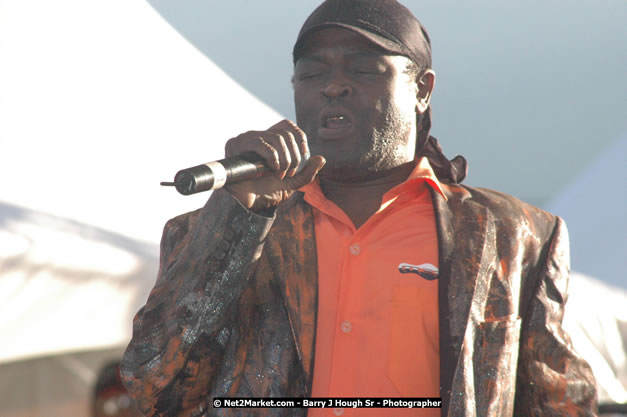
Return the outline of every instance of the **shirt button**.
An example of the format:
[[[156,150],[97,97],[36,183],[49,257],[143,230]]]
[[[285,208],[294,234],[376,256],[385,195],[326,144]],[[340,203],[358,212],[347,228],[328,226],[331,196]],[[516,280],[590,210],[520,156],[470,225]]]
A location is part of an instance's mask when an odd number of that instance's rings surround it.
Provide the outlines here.
[[[344,411],[344,409],[342,408],[334,408],[333,413],[335,414],[333,415],[339,416],[343,415]]]
[[[345,333],[349,333],[352,329],[352,324],[348,321],[343,321],[340,326],[341,331]]]
[[[360,247],[358,244],[354,244],[349,247],[349,249],[350,253],[354,255],[358,255],[360,252]]]

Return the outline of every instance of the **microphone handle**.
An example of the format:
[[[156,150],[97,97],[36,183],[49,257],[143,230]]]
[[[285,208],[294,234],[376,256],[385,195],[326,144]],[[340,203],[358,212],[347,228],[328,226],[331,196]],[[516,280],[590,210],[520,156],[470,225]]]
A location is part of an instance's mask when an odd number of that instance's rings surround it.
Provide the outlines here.
[[[199,192],[218,189],[227,184],[261,177],[267,168],[262,158],[254,153],[250,152],[233,157],[211,162],[182,170],[176,173],[174,180],[174,184],[177,190],[180,194],[187,195],[194,194]]]

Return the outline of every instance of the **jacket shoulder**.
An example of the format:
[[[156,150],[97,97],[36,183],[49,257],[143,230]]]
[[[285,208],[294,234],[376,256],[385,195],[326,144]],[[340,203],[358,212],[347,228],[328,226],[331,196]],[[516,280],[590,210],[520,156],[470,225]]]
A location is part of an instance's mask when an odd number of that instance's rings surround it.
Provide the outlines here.
[[[497,224],[510,228],[528,227],[535,231],[536,236],[547,238],[551,235],[558,221],[562,223],[564,222],[556,216],[546,211],[525,202],[513,196],[492,189],[462,185],[449,186],[453,198],[461,198],[465,203],[478,205],[486,208],[491,213]]]
[[[182,214],[168,220],[164,226],[162,236],[162,250],[165,246],[170,247],[175,243],[183,239],[191,230],[197,219],[200,214],[201,208],[187,213]]]
[[[201,208],[193,211],[178,215],[168,220],[164,226],[164,230],[176,230],[184,232],[188,231],[194,223],[200,214]]]

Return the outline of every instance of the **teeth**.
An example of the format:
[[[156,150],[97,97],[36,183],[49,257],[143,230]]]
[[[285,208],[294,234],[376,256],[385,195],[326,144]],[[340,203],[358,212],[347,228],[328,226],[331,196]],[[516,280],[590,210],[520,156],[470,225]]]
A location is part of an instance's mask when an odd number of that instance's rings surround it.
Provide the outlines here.
[[[344,116],[329,116],[331,117],[327,117],[324,123],[324,127],[328,127],[328,122],[333,121],[342,121],[346,119]]]
[[[327,122],[330,121],[338,121],[343,120],[346,118],[343,116],[332,116],[334,117],[329,117],[327,118]]]

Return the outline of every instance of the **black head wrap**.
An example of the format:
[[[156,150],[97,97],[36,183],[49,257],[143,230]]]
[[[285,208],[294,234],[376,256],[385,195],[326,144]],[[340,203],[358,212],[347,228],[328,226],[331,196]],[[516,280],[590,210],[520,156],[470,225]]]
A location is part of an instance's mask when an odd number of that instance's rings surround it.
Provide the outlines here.
[[[293,63],[297,62],[303,52],[304,40],[317,31],[330,27],[340,27],[355,31],[383,49],[392,53],[409,57],[421,70],[431,68],[431,46],[427,31],[409,10],[395,0],[326,0],[308,17],[298,35],[293,51]],[[461,183],[466,176],[467,166],[465,158],[458,155],[450,162],[444,155],[436,139],[429,134],[431,126],[431,106],[424,113],[417,116],[417,132],[416,157],[426,156],[439,180],[451,183]]]

